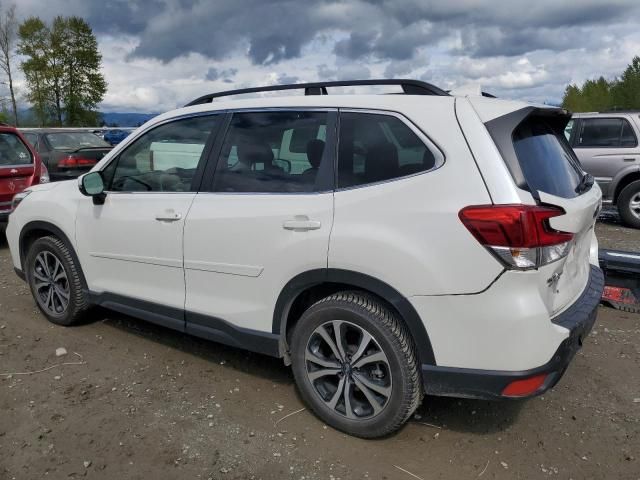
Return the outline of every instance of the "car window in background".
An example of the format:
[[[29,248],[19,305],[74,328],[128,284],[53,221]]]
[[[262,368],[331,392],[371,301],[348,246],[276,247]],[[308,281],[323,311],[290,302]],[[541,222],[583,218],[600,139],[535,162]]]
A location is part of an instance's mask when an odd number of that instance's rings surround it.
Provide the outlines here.
[[[30,152],[26,146],[18,136],[10,133],[0,133],[0,166],[19,165],[24,165],[31,164],[33,160]]]
[[[354,113],[341,113],[340,128],[338,166],[338,187],[342,188],[355,186],[393,179],[429,170],[439,166],[434,154],[406,124],[396,117],[382,114]]]
[[[107,147],[111,146],[91,132],[57,132],[45,134],[46,139],[53,149],[58,150],[76,150],[84,148]]]
[[[572,118],[567,124],[567,125],[564,130],[564,135],[568,142],[569,140],[570,142],[573,129],[575,122]]]
[[[23,133],[23,137],[29,142],[31,146],[35,148],[37,143],[38,137],[38,135],[33,133]]]
[[[637,142],[634,132],[626,119],[620,118],[586,118],[582,120],[582,129],[576,147],[598,147],[605,148],[609,147],[632,146],[636,146]]]
[[[535,117],[530,117],[519,125],[514,131],[513,136],[514,149],[526,180],[532,192],[539,191],[566,198],[572,198],[578,195],[576,191],[582,177],[582,172],[571,148],[563,135],[557,133],[542,119]]]

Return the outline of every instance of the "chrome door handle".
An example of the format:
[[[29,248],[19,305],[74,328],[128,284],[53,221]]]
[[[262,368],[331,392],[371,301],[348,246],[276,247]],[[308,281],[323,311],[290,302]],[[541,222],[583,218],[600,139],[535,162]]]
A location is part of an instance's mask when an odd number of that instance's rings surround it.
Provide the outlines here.
[[[160,214],[156,215],[155,219],[158,221],[165,222],[174,222],[180,220],[182,217],[182,215],[178,213],[162,213],[164,214]]]
[[[306,216],[302,217],[297,217],[292,220],[288,220],[283,223],[283,228],[287,230],[299,231],[303,231],[316,230],[321,228],[321,223],[322,222],[308,219]]]

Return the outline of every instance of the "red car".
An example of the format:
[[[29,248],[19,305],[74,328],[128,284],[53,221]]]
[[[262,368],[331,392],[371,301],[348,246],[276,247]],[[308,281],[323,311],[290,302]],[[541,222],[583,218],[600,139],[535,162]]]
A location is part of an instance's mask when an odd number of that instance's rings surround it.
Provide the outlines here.
[[[49,182],[49,173],[37,154],[17,129],[5,124],[0,124],[0,226],[8,221],[8,217],[12,210],[12,203],[14,195],[33,185]]]

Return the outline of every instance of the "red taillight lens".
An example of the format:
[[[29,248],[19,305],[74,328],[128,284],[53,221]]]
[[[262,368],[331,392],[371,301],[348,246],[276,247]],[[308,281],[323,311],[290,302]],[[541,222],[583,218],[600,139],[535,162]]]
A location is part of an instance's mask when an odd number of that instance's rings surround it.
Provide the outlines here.
[[[482,245],[488,248],[502,260],[510,266],[517,268],[533,268],[561,258],[568,253],[568,246],[573,237],[572,233],[554,230],[550,225],[548,219],[565,214],[562,209],[554,207],[523,205],[483,205],[466,207],[459,212],[459,217],[465,226]]]
[[[541,374],[529,378],[512,382],[503,390],[502,395],[508,397],[520,397],[532,395],[537,392],[544,383],[547,377],[547,374]]]
[[[59,168],[75,168],[79,167],[92,166],[98,162],[96,160],[80,156],[74,154],[70,154],[60,160],[57,164]]]

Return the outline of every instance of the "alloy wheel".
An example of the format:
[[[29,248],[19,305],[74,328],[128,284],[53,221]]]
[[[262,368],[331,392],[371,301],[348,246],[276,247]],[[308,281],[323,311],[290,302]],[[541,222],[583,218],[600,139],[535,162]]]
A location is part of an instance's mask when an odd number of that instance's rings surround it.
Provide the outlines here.
[[[339,320],[332,320],[321,325],[315,329],[309,338],[305,352],[305,361],[307,377],[316,392],[327,407],[340,415],[352,420],[359,420],[373,418],[382,412],[389,402],[392,391],[392,377],[388,358],[378,343],[371,334],[361,327],[350,322]]]
[[[640,192],[638,192],[633,195],[629,201],[629,208],[631,212],[636,218],[640,219]]]
[[[60,315],[64,313],[68,307],[70,296],[70,289],[67,275],[63,265],[56,255],[47,250],[39,252],[34,260],[32,272],[34,289],[36,293],[36,298],[41,307],[45,309],[50,315]]]

